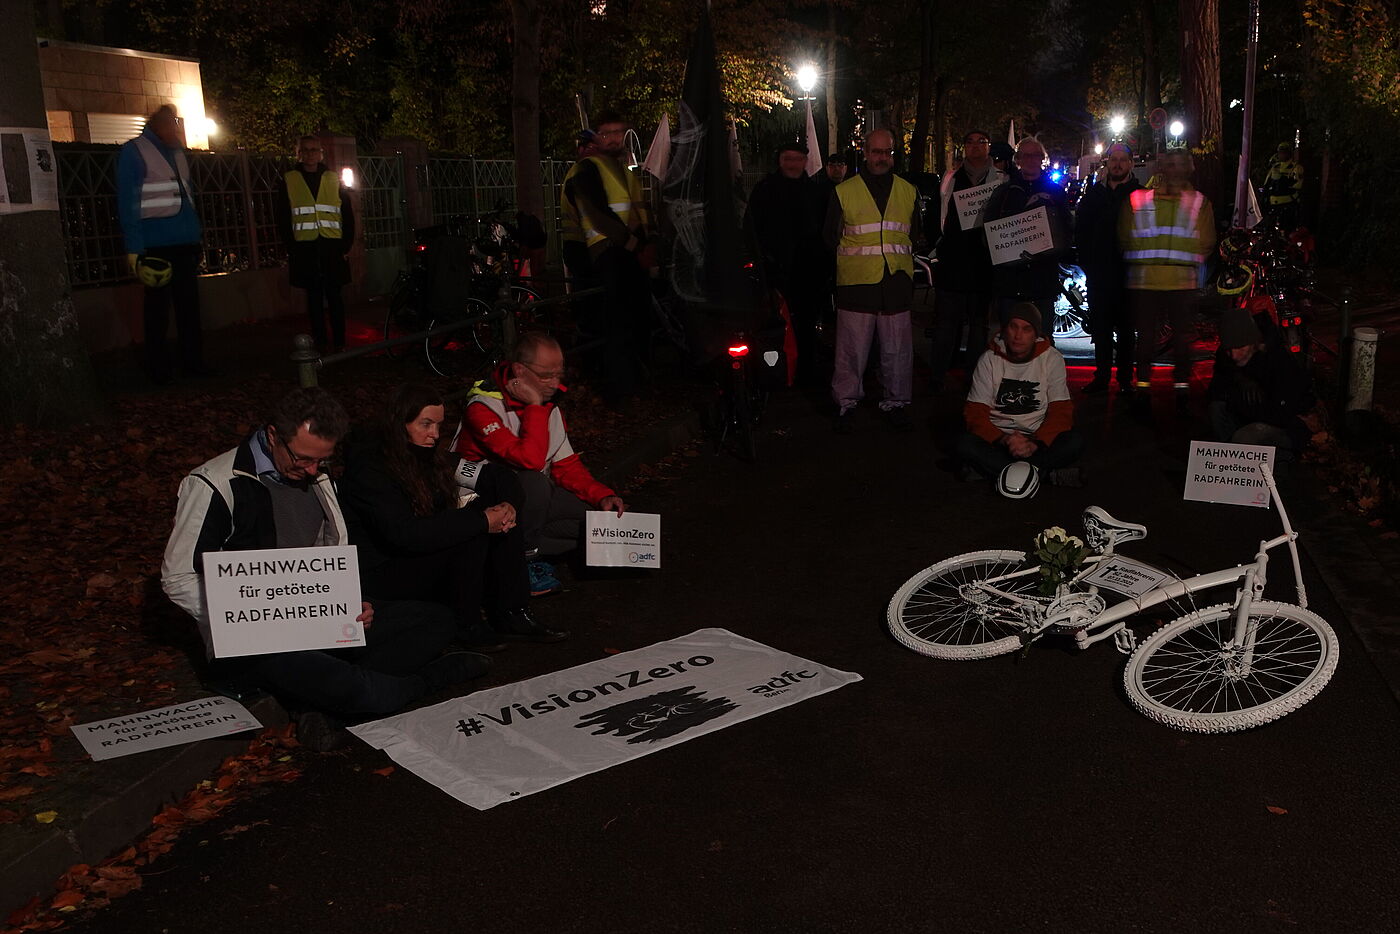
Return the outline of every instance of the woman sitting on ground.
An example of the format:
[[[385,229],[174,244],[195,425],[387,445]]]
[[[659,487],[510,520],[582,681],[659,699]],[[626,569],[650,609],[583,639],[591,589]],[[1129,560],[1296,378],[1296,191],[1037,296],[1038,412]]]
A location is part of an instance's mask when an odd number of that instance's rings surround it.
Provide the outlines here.
[[[494,465],[465,462],[438,442],[446,411],[441,394],[425,384],[409,384],[398,391],[377,428],[348,448],[346,471],[339,484],[340,499],[358,554],[361,582],[367,597],[431,600],[451,605],[459,615],[459,640],[480,649],[502,648],[495,643],[516,641],[555,642],[568,636],[537,623],[528,612],[529,588],[522,533],[516,524],[516,512],[523,504],[523,492],[512,471]],[[480,623],[483,604],[487,613],[489,629]]]

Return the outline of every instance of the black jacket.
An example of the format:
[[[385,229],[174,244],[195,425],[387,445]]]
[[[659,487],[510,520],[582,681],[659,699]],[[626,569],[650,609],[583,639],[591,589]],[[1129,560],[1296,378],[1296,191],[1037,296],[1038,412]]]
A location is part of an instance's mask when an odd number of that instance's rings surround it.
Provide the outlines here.
[[[1075,241],[1079,263],[1091,278],[1103,278],[1106,285],[1114,276],[1121,287],[1124,269],[1121,247],[1118,242],[1117,226],[1123,205],[1132,191],[1143,188],[1131,174],[1124,182],[1112,188],[1101,182],[1090,187],[1083,196],[1078,206],[1075,219]]]
[[[1035,255],[1029,262],[1008,263],[993,267],[993,289],[995,297],[1031,300],[1052,298],[1058,294],[1061,285],[1059,264],[1068,252],[1072,223],[1064,190],[1044,173],[1029,182],[1022,179],[1017,171],[1012,177],[992,194],[984,210],[984,222],[1017,215],[1041,206],[1046,206],[1055,250]]]
[[[1207,398],[1212,402],[1222,402],[1231,416],[1241,423],[1260,422],[1280,428],[1287,432],[1296,450],[1302,450],[1312,436],[1300,417],[1315,405],[1316,399],[1312,391],[1309,378],[1297,359],[1284,345],[1276,330],[1271,328],[1266,331],[1263,345],[1244,367],[1236,366],[1225,349],[1217,350]]]

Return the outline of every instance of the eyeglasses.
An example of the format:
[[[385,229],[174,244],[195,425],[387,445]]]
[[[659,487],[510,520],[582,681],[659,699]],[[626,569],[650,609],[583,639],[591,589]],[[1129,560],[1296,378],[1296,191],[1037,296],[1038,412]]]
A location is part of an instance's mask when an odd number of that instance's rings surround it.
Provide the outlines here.
[[[279,436],[277,440],[283,446],[294,465],[303,468],[315,468],[320,469],[333,460],[333,457],[320,458],[310,457],[296,453],[290,446],[289,442]]]
[[[891,156],[895,153],[894,149],[887,149],[873,148],[868,151],[872,155],[878,155]]]
[[[970,138],[963,141],[965,145],[989,145],[990,140],[986,138]]]
[[[543,381],[550,382],[556,382],[562,380],[565,374],[562,370],[555,371],[543,372],[537,369],[531,364],[524,364],[535,376]]]

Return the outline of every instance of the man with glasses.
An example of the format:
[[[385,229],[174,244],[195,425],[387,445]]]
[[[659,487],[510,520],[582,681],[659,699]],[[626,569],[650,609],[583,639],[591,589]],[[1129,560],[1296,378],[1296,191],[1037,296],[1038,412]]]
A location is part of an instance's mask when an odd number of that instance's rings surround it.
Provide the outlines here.
[[[1089,323],[1095,349],[1095,376],[1081,391],[1090,394],[1106,391],[1113,378],[1116,355],[1117,380],[1120,393],[1131,393],[1133,389],[1134,343],[1133,320],[1128,308],[1123,255],[1118,240],[1118,218],[1130,195],[1142,187],[1133,175],[1133,152],[1123,143],[1113,143],[1106,153],[1106,165],[1097,182],[1085,192],[1077,207],[1075,239],[1079,262],[1085,272],[1088,292]]]
[[[269,421],[237,447],[197,467],[181,483],[174,527],[162,560],[162,587],[171,600],[195,618],[212,660],[213,649],[202,578],[204,553],[350,544],[334,484],[323,470],[349,426],[345,410],[324,389],[296,389],[281,401]],[[440,655],[456,631],[456,619],[448,607],[415,601],[364,603],[358,619],[366,626],[366,646],[355,649],[286,652],[213,660],[206,679],[234,697],[251,690],[269,690],[297,709],[299,739],[314,750],[332,749],[348,736],[341,727],[343,721],[394,712],[425,695],[480,675],[489,665],[484,656],[463,652]]]
[[[606,290],[606,301],[597,305],[602,320],[584,322],[603,337],[604,399],[612,408],[625,404],[635,392],[641,361],[651,325],[651,302],[647,269],[656,264],[649,242],[651,224],[639,176],[627,168],[626,123],[616,112],[598,113],[592,139],[595,151],[572,166],[564,179],[561,209],[569,223],[576,223],[586,244],[596,282]]]
[[[569,442],[562,413],[553,400],[557,393],[564,391],[565,357],[557,340],[541,332],[526,332],[490,380],[477,383],[472,390],[453,448],[468,461],[490,460],[516,469],[526,500],[517,522],[523,533],[526,553],[533,558],[530,565],[531,592],[537,595],[559,589],[553,566],[543,558],[567,553],[579,545],[585,512],[590,508],[624,514],[627,505],[614,491],[593,477]]]
[[[913,428],[907,409],[912,397],[912,331],[910,310],[913,294],[913,243],[919,239],[918,192],[912,184],[894,175],[894,140],[889,130],[874,130],[866,139],[866,162],[860,173],[837,186],[827,212],[825,237],[828,248],[835,252],[837,325],[832,395],[838,407],[834,429],[843,435],[852,432],[855,409],[864,395],[863,378],[872,340],[879,343],[878,376],[883,395],[879,405],[892,429],[905,432]]]
[[[305,291],[313,338],[320,352],[338,352],[345,347],[345,311],[341,288],[351,279],[347,255],[353,244],[355,232],[355,219],[348,190],[341,186],[337,174],[323,162],[323,145],[317,136],[301,136],[297,151],[298,166],[284,174],[284,186],[279,192],[278,214],[288,252],[289,284]],[[327,332],[327,313],[330,325],[329,340]]]
[[[1034,137],[1025,137],[1017,146],[1013,160],[1016,169],[1003,186],[993,193],[984,210],[983,222],[1029,213],[1043,206],[1046,211],[1053,248],[1029,257],[999,264],[993,267],[993,292],[1001,317],[1016,303],[1030,302],[1036,305],[1046,325],[1047,336],[1053,336],[1054,306],[1062,284],[1059,265],[1069,246],[1072,224],[1064,189],[1050,177],[1045,168],[1047,156],[1044,146]]]
[[[993,191],[1006,181],[1007,175],[991,165],[989,137],[984,131],[972,130],[963,139],[963,161],[957,170],[947,175],[940,188],[940,199],[935,286],[936,301],[930,365],[930,386],[939,391],[958,353],[963,326],[967,327],[965,374],[969,380],[988,341],[988,322],[992,283],[992,267],[981,225],[981,210]]]

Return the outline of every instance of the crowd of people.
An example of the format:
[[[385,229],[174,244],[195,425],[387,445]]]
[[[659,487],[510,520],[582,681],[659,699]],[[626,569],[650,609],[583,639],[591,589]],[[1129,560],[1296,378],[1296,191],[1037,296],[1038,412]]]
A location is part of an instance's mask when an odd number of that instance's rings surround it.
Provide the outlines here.
[[[489,670],[489,656],[513,643],[557,643],[570,635],[535,618],[531,601],[562,589],[554,561],[578,548],[587,510],[627,511],[623,497],[593,476],[571,445],[558,399],[565,373],[564,348],[546,333],[528,332],[489,378],[473,386],[459,420],[434,388],[402,386],[373,423],[351,429],[345,410],[323,389],[294,390],[240,445],[193,470],[183,482],[161,573],[165,592],[197,621],[210,655],[209,679],[230,694],[271,691],[296,709],[307,744],[327,749],[344,737],[344,724],[392,711]],[[1170,325],[1177,406],[1188,412],[1196,305],[1217,234],[1212,205],[1191,183],[1192,157],[1180,148],[1161,155],[1149,186],[1137,181],[1131,149],[1114,143],[1074,211],[1047,167],[1046,148],[1031,136],[1013,148],[974,128],[962,136],[962,160],[929,192],[895,171],[896,137],[878,128],[868,134],[857,172],[836,152],[810,177],[803,143],[780,146],[775,171],[756,185],[747,202],[743,232],[769,286],[784,299],[795,338],[798,383],[830,395],[836,433],[857,431],[872,350],[880,416],[893,431],[913,430],[915,254],[928,254],[935,269],[927,361],[931,392],[961,400],[964,429],[950,442],[966,482],[992,481],[1005,497],[1032,497],[1042,483],[1081,486],[1085,436],[1078,430],[1065,360],[1053,341],[1062,263],[1075,256],[1086,273],[1096,370],[1082,393],[1117,392],[1147,417],[1158,332]],[[649,272],[657,266],[655,229],[636,174],[624,165],[626,121],[607,112],[577,138],[577,160],[562,184],[563,256],[572,279],[602,288],[603,299],[580,302],[580,320],[605,346],[596,376],[607,404],[620,407],[636,392],[650,324]],[[362,648],[215,659],[201,575],[206,552],[339,545],[357,546],[366,643]],[[202,376],[196,273],[199,232],[175,113],[163,107],[118,159],[122,226],[132,267],[146,286],[146,363],[153,380],[169,381],[174,369],[164,343],[169,311],[175,307],[181,369]],[[1208,402],[1209,429],[1216,440],[1276,446],[1285,462],[1308,443],[1303,417],[1314,402],[1305,372],[1268,322],[1234,307],[1224,313]],[[304,136],[281,199],[293,286],[304,289],[315,342],[325,351],[344,346],[346,257],[356,229],[353,208],[316,137]],[[1018,251],[993,246],[987,228],[1009,220],[1037,233]],[[324,468],[338,450],[345,468],[335,483]],[[1281,162],[1279,178],[1301,177]]]

